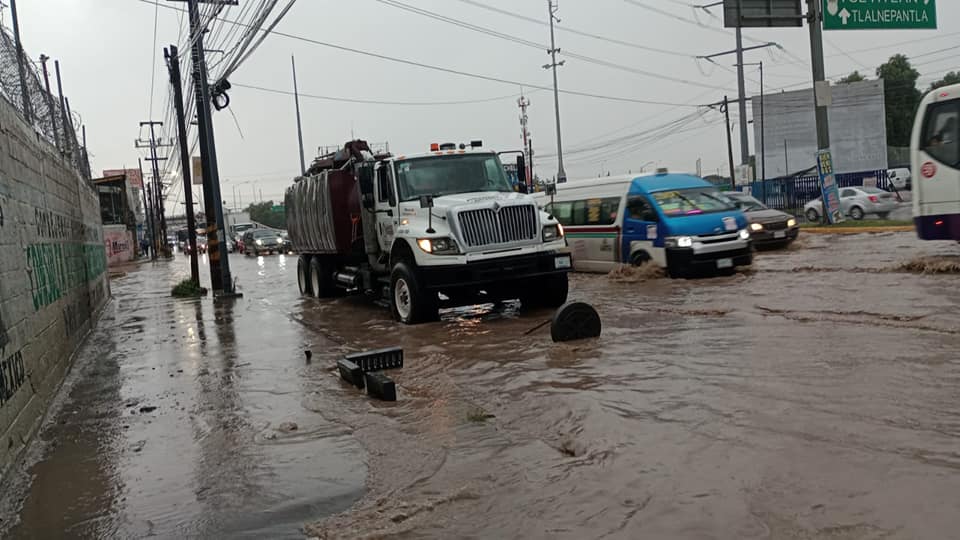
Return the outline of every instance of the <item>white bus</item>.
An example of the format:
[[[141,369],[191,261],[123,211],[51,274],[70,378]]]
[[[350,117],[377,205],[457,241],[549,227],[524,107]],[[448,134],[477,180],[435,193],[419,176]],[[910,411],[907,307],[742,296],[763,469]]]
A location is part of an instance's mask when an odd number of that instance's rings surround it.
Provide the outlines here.
[[[911,145],[911,156],[913,172],[913,216],[918,236],[924,240],[951,240],[960,241],[960,85],[953,85],[929,92],[920,103],[913,131]]]

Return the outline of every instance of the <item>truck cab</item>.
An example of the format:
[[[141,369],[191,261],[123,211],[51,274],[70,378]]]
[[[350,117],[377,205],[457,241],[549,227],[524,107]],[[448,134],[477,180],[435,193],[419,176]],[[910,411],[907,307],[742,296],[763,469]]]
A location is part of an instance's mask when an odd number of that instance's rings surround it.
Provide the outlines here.
[[[357,252],[325,267],[315,288],[330,290],[324,283],[348,291],[361,291],[388,299],[395,318],[408,324],[436,319],[440,304],[461,305],[519,298],[524,306],[536,305],[554,307],[564,304],[567,296],[567,274],[572,266],[560,222],[539,209],[531,195],[517,192],[508,177],[498,154],[477,144],[433,144],[429,152],[361,160],[356,165],[360,204],[358,229],[361,233],[364,261],[360,261]],[[296,226],[289,229],[297,249]],[[300,251],[307,257],[324,257],[320,254]]]

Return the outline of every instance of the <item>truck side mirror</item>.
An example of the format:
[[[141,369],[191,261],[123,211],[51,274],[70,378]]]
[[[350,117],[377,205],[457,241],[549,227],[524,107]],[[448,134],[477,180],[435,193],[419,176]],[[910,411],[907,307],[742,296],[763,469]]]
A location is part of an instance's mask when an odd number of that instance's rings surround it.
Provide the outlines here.
[[[528,187],[527,183],[526,172],[525,159],[522,154],[517,156],[517,170],[518,182],[520,189],[518,190],[522,193],[528,193]]]
[[[432,208],[434,205],[433,196],[429,195],[424,195],[419,198],[421,208]]]

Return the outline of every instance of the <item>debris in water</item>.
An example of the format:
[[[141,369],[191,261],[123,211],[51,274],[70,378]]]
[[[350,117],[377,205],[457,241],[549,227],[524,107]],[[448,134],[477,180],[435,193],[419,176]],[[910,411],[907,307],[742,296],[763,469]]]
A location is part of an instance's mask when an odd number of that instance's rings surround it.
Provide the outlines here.
[[[599,314],[591,305],[581,302],[570,302],[560,308],[555,314],[551,322],[551,337],[554,342],[564,342],[597,337],[601,336],[602,324]]]
[[[149,413],[153,412],[158,408],[155,406],[144,406],[139,409],[140,414],[141,413]]]
[[[909,261],[897,265],[889,270],[893,272],[904,272],[924,274],[960,274],[960,257],[952,256],[929,256],[927,257],[918,257]]]
[[[305,350],[306,363],[311,363],[312,355],[312,351],[310,350]]]
[[[666,277],[665,269],[652,262],[649,262],[639,266],[629,265],[620,265],[615,268],[608,274],[608,278],[613,281],[621,283],[635,283],[664,278]]]
[[[279,425],[278,429],[283,432],[288,433],[298,430],[298,425],[293,422],[284,422]]]

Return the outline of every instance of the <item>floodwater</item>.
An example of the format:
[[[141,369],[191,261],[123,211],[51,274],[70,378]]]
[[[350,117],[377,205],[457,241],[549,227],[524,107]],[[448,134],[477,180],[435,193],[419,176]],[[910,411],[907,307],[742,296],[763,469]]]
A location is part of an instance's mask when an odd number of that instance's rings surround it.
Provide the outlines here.
[[[804,236],[788,250],[760,253],[753,268],[732,278],[670,280],[649,271],[573,276],[571,297],[595,305],[605,324],[601,339],[554,345],[547,328],[531,331],[552,313],[482,306],[445,312],[442,322],[412,327],[396,325],[385,310],[357,297],[324,302],[297,297],[294,257],[231,257],[245,297],[232,304],[170,300],[165,289],[184,272],[184,261],[144,267],[114,282],[115,301],[81,354],[60,408],[42,434],[46,446],[28,472],[34,478],[10,536],[209,537],[314,535],[327,538],[953,538],[960,525],[960,280],[957,244],[918,242],[910,233],[845,236]],[[338,380],[332,366],[342,353],[395,345],[404,347],[406,367],[391,374],[398,383],[398,403],[376,402]],[[280,429],[283,422],[295,422],[298,430]]]

